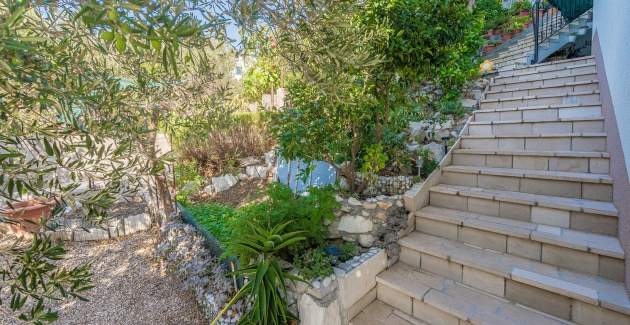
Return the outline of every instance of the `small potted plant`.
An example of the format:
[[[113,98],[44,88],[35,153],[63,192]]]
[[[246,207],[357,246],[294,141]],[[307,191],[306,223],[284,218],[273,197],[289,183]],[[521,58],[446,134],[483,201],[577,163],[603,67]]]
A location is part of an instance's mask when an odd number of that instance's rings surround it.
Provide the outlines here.
[[[40,221],[49,219],[56,204],[55,200],[51,199],[31,199],[13,203],[9,203],[5,208],[0,209],[0,214],[5,215],[9,220],[17,222],[11,226],[12,230],[17,233],[29,232],[32,233],[39,232],[40,228]]]

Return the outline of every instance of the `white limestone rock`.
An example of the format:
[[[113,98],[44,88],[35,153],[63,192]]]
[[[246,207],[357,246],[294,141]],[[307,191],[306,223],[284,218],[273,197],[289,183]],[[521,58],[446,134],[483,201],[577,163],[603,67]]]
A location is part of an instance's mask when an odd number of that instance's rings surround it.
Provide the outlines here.
[[[217,177],[212,177],[212,185],[214,186],[214,190],[217,192],[221,192],[226,190],[230,188],[238,183],[238,178],[233,175],[229,174],[227,174]]]
[[[346,215],[341,218],[339,222],[338,229],[340,231],[356,234],[359,233],[364,233],[372,231],[373,227],[373,223],[372,221],[361,216],[354,216]]]
[[[439,162],[445,155],[446,154],[445,149],[443,145],[435,142],[434,142],[427,144],[422,147],[423,149],[427,149],[431,151],[433,159],[434,159]]]
[[[316,300],[308,294],[304,294],[300,299],[298,306],[300,317],[300,325],[320,325],[324,324],[329,325],[340,325],[341,321],[339,305],[336,299],[329,302],[321,302]]]
[[[247,166],[246,169],[246,173],[249,177],[258,178],[266,178],[270,167],[259,165],[255,166]]]

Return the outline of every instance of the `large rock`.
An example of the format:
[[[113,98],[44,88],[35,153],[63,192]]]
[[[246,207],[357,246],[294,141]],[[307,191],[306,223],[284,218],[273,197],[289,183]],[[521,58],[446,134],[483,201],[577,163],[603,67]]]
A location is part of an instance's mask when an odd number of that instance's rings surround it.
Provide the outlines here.
[[[207,185],[204,189],[204,193],[205,192],[209,194],[213,194],[215,192],[215,188],[213,184],[211,184]]]
[[[372,231],[373,227],[373,223],[372,221],[361,216],[354,216],[346,215],[341,218],[338,227],[338,231],[343,231],[349,233],[366,233]]]
[[[124,218],[124,231],[126,235],[128,235],[140,231],[148,230],[151,226],[151,216],[147,213],[138,214]]]
[[[414,141],[414,142],[409,143],[405,144],[407,151],[412,152],[416,152],[420,146],[419,144]]]
[[[428,129],[430,125],[431,124],[425,121],[421,121],[419,122],[409,122],[409,132],[411,136],[416,136],[421,134],[425,132],[424,131]]]
[[[105,240],[109,239],[109,234],[108,230],[97,228],[91,228],[86,230],[82,229],[78,229],[74,230],[74,241],[88,241]]]
[[[213,177],[212,180],[212,184],[214,187],[214,191],[219,192],[225,191],[238,183],[238,178],[233,175],[229,174],[225,174],[225,175],[217,177]]]
[[[428,149],[432,154],[433,159],[434,159],[439,162],[440,162],[445,155],[446,154],[445,149],[443,145],[435,142],[433,142],[422,146],[422,149]]]
[[[270,167],[258,165],[256,166],[247,166],[246,169],[246,173],[249,177],[258,178],[266,178],[268,174],[269,168]]]
[[[329,325],[340,325],[341,321],[339,305],[336,299],[328,302],[318,301],[309,294],[304,294],[300,299],[298,304],[300,320],[300,325],[320,325],[324,324]]]
[[[261,162],[260,160],[254,157],[245,157],[247,158],[243,158],[239,159],[239,163],[241,167],[245,167],[260,164]]]
[[[275,163],[275,157],[276,159],[275,151],[273,150],[269,150],[271,151],[267,152],[264,154],[265,164],[270,167]]]

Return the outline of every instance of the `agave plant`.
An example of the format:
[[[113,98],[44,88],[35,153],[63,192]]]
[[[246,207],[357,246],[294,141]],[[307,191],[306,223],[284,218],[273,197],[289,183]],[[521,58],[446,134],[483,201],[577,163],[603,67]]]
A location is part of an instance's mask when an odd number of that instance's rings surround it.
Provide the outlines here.
[[[240,320],[240,324],[286,324],[291,320],[298,319],[288,310],[286,285],[288,281],[304,281],[299,277],[289,273],[287,269],[281,266],[278,254],[282,249],[305,239],[303,231],[285,232],[285,228],[289,225],[291,221],[272,227],[262,225],[258,222],[254,221],[248,226],[252,232],[232,241],[228,244],[234,247],[234,251],[242,252],[239,260],[246,261],[235,273],[246,278],[246,283],[226,305],[211,323],[215,324],[221,316],[235,303],[241,299],[245,299],[245,305],[249,307]]]

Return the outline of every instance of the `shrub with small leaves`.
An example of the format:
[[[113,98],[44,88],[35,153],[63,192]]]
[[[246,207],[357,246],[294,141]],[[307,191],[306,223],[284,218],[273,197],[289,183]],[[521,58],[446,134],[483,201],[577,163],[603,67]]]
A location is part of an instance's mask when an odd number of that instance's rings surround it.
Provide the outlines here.
[[[329,255],[321,248],[308,249],[306,252],[294,260],[294,265],[300,272],[304,279],[309,280],[326,277],[333,273],[333,257]]]

